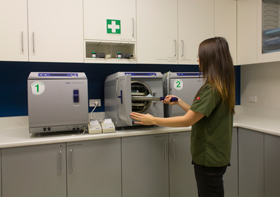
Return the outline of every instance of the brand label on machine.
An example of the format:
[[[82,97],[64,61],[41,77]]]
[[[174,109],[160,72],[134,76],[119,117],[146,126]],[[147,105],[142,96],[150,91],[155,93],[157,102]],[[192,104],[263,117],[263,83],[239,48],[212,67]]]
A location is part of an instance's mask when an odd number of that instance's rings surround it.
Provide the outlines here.
[[[39,81],[36,81],[32,83],[31,86],[32,93],[35,95],[40,95],[45,91],[45,87],[44,83],[43,83]]]
[[[121,20],[109,19],[107,19],[107,33],[110,34],[121,34]]]
[[[179,79],[178,79],[174,81],[174,88],[177,90],[181,90],[183,87],[183,81]]]

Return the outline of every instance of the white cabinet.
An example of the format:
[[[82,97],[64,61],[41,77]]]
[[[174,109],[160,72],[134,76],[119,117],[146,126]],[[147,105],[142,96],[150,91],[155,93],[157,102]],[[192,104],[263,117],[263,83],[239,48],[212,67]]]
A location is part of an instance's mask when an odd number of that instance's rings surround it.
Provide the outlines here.
[[[136,23],[137,25],[136,16],[136,0],[119,0],[121,1],[109,0],[104,1],[96,0],[84,0],[84,45],[85,51],[84,58],[84,62],[89,63],[136,63]],[[117,54],[122,54],[121,58],[117,58]],[[94,56],[98,53],[97,57]]]
[[[214,0],[194,0],[196,1],[190,0],[178,0],[178,39],[179,51],[178,55],[180,64],[197,64],[197,57],[199,44],[204,40],[208,38],[214,37],[214,29],[215,23],[214,18],[215,20],[214,13],[214,4],[215,6]]]
[[[237,1],[235,0],[215,0],[215,36],[224,37],[227,41],[229,45],[230,52],[233,60],[233,64],[236,65],[237,63],[237,49],[236,28],[237,26],[236,21]]]
[[[280,1],[276,1],[244,0],[239,0],[238,3],[238,14],[237,12],[238,20],[237,22],[238,28],[237,27],[238,32],[237,36],[238,42],[238,64],[249,64],[271,62],[276,61],[280,61],[280,38],[279,40],[280,32],[280,23],[279,19],[280,7],[279,5]]]
[[[166,64],[170,63],[175,64],[179,61],[177,59],[178,55],[177,24],[177,1],[171,0],[138,0],[137,3],[137,63],[151,63]]]
[[[238,2],[237,11],[238,9],[237,16],[237,53],[238,51],[237,58],[237,63],[240,64],[253,64],[258,62],[257,59],[257,52],[258,48],[257,41],[257,26],[258,20],[257,22],[258,10],[258,1],[260,0],[239,0]]]
[[[10,148],[2,149],[2,196],[9,197],[22,196],[37,197],[35,196],[46,197],[66,197],[66,162],[65,143],[61,144],[57,144],[34,146]]]
[[[83,62],[83,13],[82,0],[58,0],[45,0],[41,1],[31,0],[26,1],[24,0],[0,0],[0,26],[1,24],[0,40],[1,44],[0,49],[0,60],[9,61],[28,61],[55,62]]]
[[[197,57],[198,47],[201,42],[206,39],[214,36],[214,0],[198,0],[194,1],[190,0],[180,0],[176,1],[168,0],[161,0],[151,1],[143,0],[141,1],[137,1],[137,45],[138,63],[148,63],[171,64],[197,64]]]
[[[0,35],[0,61],[28,61],[28,45],[27,16],[27,0],[0,0],[0,24],[1,28]]]
[[[84,0],[84,37],[87,41],[89,39],[100,40],[104,40],[127,41],[136,41],[136,0],[118,0],[120,1],[110,0],[103,1],[97,0]]]
[[[29,61],[58,62],[83,62],[83,13],[82,0],[45,0],[41,1],[33,0],[28,0],[28,15],[29,37]]]
[[[258,35],[257,36],[258,46],[257,55],[258,61],[259,63],[268,62],[280,61],[280,1],[278,0],[269,0],[265,1],[259,1],[257,2],[258,10],[258,18],[257,16],[258,24],[257,31]]]

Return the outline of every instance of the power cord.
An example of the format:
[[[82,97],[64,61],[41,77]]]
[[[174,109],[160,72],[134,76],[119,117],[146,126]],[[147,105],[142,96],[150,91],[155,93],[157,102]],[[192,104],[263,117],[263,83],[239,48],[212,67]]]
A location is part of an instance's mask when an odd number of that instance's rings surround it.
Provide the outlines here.
[[[93,114],[94,111],[98,105],[98,102],[96,100],[94,104],[95,104],[95,106],[92,111],[91,113],[91,117],[90,122],[92,120],[96,120],[95,116]]]

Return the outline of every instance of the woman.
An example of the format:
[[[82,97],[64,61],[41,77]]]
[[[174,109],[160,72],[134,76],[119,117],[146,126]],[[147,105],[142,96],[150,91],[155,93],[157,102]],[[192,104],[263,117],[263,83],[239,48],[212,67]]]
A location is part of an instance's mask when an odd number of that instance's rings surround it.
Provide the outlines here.
[[[183,116],[164,118],[153,117],[151,114],[140,114],[134,112],[130,114],[132,118],[136,120],[135,124],[150,125],[154,125],[170,127],[185,127],[192,126],[191,137],[191,151],[197,185],[198,193],[199,197],[224,197],[223,176],[230,161],[232,134],[234,108],[235,104],[235,83],[234,68],[227,41],[224,38],[218,37],[205,40],[199,45],[198,58],[200,72],[202,72],[205,83],[200,89],[194,99],[192,107],[179,98],[177,102],[169,102],[174,95],[168,95],[163,102],[170,105],[178,105],[187,113]]]

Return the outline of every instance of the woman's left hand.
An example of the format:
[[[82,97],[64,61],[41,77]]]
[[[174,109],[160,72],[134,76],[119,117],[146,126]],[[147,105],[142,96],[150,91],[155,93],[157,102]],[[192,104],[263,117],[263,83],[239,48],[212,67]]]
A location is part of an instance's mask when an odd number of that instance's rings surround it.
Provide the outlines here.
[[[153,125],[153,122],[154,116],[153,116],[149,114],[142,114],[134,112],[133,112],[131,113],[130,114],[130,115],[132,119],[137,120],[133,123],[137,124],[148,125]]]

